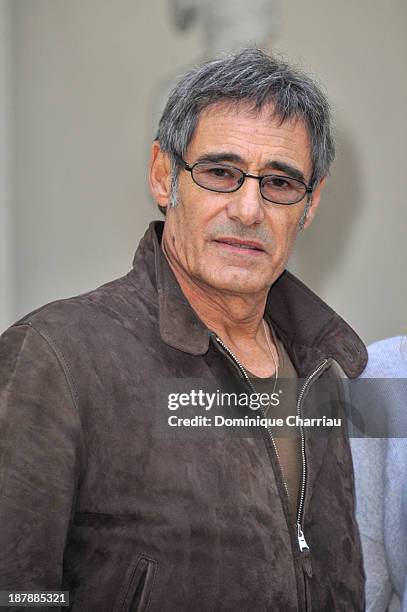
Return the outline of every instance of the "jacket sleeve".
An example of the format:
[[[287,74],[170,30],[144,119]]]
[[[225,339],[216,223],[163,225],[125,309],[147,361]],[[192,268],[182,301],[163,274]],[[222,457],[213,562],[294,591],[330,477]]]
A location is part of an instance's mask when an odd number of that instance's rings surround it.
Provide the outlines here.
[[[80,473],[82,450],[81,431],[74,390],[69,379],[69,370],[51,340],[27,324],[19,324],[6,331],[0,338],[0,590],[58,590],[62,588],[63,552]]]

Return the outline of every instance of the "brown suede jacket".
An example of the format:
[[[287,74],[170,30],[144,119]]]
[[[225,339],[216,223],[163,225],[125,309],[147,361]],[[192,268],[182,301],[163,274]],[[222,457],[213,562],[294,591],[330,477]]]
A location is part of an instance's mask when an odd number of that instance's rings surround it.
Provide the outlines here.
[[[86,294],[48,304],[23,318],[4,333],[0,342],[0,590],[69,590],[70,609],[80,612],[136,611],[165,612],[272,611],[358,612],[364,609],[364,579],[359,536],[354,514],[354,488],[352,462],[345,429],[320,436],[304,434],[302,488],[303,494],[298,526],[289,521],[288,501],[272,440],[263,427],[260,435],[218,435],[209,427],[204,436],[166,435],[156,427],[157,414],[166,412],[156,394],[165,380],[210,378],[226,388],[248,389],[241,367],[198,318],[186,300],[160,248],[163,222],[153,222],[138,247],[130,273]],[[332,405],[341,399],[341,372],[352,378],[360,374],[367,361],[365,346],[347,324],[287,270],[270,289],[266,311],[301,377],[305,379],[299,400],[302,416],[318,416],[318,402],[313,394],[316,380],[331,380]]]

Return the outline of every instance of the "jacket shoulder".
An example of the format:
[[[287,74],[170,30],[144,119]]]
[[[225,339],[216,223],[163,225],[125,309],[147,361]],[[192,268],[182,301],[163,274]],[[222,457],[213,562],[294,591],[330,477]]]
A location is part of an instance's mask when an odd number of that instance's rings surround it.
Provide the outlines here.
[[[104,284],[87,292],[66,298],[58,299],[45,304],[25,315],[13,323],[11,327],[26,325],[41,329],[50,329],[55,325],[63,325],[75,322],[90,322],[94,319],[107,318],[113,318],[127,307],[135,310],[139,305],[139,295],[135,286],[129,279],[128,274]]]
[[[54,346],[73,346],[76,342],[77,348],[86,345],[88,341],[93,345],[97,342],[100,346],[104,345],[103,337],[107,344],[112,337],[112,328],[117,333],[120,328],[136,332],[141,319],[148,320],[145,313],[150,313],[154,305],[146,300],[132,280],[130,273],[106,283],[97,288],[81,294],[67,298],[56,300],[46,304],[27,314],[14,323],[9,329],[27,325],[36,330]]]

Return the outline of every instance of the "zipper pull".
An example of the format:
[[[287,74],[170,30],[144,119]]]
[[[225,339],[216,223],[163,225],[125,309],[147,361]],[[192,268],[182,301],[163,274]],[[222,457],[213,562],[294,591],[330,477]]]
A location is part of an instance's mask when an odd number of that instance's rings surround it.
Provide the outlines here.
[[[313,577],[313,572],[312,567],[310,550],[305,539],[303,532],[299,523],[297,523],[297,534],[298,542],[301,553],[301,560],[303,569],[309,578]]]
[[[297,523],[297,534],[299,547],[301,552],[305,550],[309,550],[309,548],[305,539],[305,537],[302,531],[300,523]]]

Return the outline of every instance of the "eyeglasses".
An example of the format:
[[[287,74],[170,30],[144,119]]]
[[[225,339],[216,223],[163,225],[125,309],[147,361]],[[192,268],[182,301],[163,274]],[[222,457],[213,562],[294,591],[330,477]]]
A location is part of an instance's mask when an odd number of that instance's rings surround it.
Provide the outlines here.
[[[266,200],[273,203],[285,205],[290,205],[300,202],[307,194],[312,194],[313,188],[302,181],[285,175],[270,174],[259,176],[252,175],[244,172],[240,169],[235,167],[220,163],[205,161],[195,163],[191,167],[183,158],[179,157],[179,159],[184,165],[184,169],[190,172],[193,180],[197,185],[210,191],[225,193],[229,193],[237,191],[243,184],[246,177],[258,180],[262,197]]]

